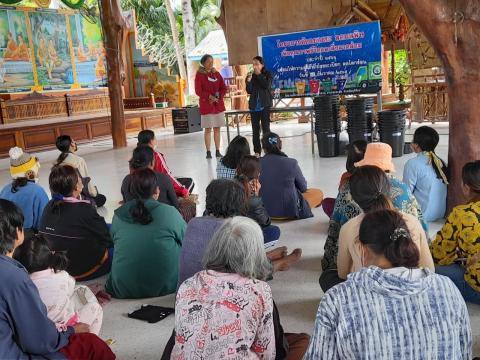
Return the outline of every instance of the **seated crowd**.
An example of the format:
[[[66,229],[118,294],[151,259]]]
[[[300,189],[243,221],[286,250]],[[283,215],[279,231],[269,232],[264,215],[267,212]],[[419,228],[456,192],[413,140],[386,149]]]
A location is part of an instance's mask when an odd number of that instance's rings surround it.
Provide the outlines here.
[[[105,277],[105,290],[116,299],[139,299],[176,293],[175,325],[161,359],[316,359],[401,358],[472,359],[472,335],[465,301],[480,304],[480,160],[465,164],[462,176],[467,203],[454,208],[433,241],[428,237],[428,223],[445,217],[448,167],[434,152],[440,138],[433,128],[422,126],[415,131],[412,148],[417,155],[406,163],[402,181],[395,177],[391,146],[383,143],[354,142],[348,149],[346,172],[341,176],[337,198],[325,198],[321,190],[308,187],[298,161],[282,152],[282,139],[275,133],[265,133],[262,140],[264,157],[252,156],[247,138],[236,136],[223,156],[217,160],[217,178],[207,186],[204,216],[196,217],[196,199],[193,179],[173,177],[163,154],[158,151],[154,132],[146,129],[140,133],[121,187],[122,200],[109,225],[97,211],[107,200],[93,184],[84,159],[77,155],[77,145],[71,137],[63,135],[56,140],[61,154],[49,173],[50,199],[38,182],[40,161],[16,146],[9,151],[11,180],[0,192],[0,309],[3,314],[0,319],[0,358],[114,359],[115,355],[99,337],[103,319],[103,310],[90,287],[75,282]],[[312,336],[284,332],[268,281],[279,271],[286,271],[301,259],[302,250],[298,248],[288,253],[287,246],[275,247],[282,233],[271,221],[313,218],[312,209],[322,205],[330,220],[319,282],[324,294],[319,305]]]

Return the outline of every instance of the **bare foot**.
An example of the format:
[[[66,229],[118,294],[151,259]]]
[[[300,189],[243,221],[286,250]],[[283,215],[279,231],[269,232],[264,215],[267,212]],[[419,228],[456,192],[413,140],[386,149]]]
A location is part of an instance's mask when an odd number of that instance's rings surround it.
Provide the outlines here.
[[[274,272],[279,271],[285,271],[289,269],[291,265],[299,261],[301,257],[303,251],[299,248],[297,248],[290,254],[289,255],[277,260],[272,260]]]
[[[284,271],[285,271],[289,270],[289,264],[280,260],[277,260],[271,263],[273,263],[273,272]]]
[[[287,256],[287,248],[286,246],[282,246],[267,252],[266,254],[269,260],[273,261],[281,259]]]

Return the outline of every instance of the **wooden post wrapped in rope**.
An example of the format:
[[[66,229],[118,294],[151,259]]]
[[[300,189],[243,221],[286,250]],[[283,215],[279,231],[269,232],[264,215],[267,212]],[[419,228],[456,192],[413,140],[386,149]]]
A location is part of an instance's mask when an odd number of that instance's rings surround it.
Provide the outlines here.
[[[103,30],[108,70],[108,83],[111,113],[111,120],[113,144],[115,148],[126,147],[127,143],[123,103],[122,78],[122,71],[121,64],[123,36],[125,29],[125,25],[120,6],[119,0],[99,0],[100,13]]]
[[[448,87],[449,103],[449,151],[448,162],[451,178],[448,193],[448,203],[449,209],[468,200],[463,193],[461,172],[465,163],[471,161],[480,159],[480,118],[478,114],[478,97],[480,93],[480,31],[480,8],[477,0],[459,0],[455,1],[439,0],[400,0],[409,18],[413,20],[434,48],[442,62],[445,70]]]
[[[2,98],[0,98],[0,124],[5,124],[7,123],[6,118],[7,120],[8,116],[5,104],[5,100]]]

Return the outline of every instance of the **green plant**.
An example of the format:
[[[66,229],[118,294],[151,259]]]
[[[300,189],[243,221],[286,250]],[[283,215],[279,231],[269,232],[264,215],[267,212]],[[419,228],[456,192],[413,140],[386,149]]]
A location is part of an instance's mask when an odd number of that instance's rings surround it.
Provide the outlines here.
[[[406,85],[410,83],[411,73],[410,66],[408,60],[407,51],[403,49],[399,50],[396,50],[394,55],[395,63],[395,81],[397,85]],[[389,74],[389,80],[391,84],[391,71]],[[391,69],[391,62],[389,66]]]
[[[122,8],[125,10],[134,9],[136,13],[137,23],[137,27],[140,45],[151,58],[164,65],[172,67],[175,70],[177,66],[174,46],[167,14],[163,0],[122,0]],[[197,44],[212,30],[218,28],[214,18],[219,15],[219,10],[216,4],[216,0],[192,0],[192,10],[194,15],[196,39]],[[184,41],[182,16],[181,11],[175,9],[175,16],[181,44],[183,48]]]

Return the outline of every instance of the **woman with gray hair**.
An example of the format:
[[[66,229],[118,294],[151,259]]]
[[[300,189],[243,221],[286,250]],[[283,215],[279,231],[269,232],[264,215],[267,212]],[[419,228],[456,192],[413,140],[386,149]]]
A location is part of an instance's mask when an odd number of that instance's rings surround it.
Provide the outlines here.
[[[227,220],[221,225],[208,245],[203,261],[206,270],[200,271],[181,285],[177,293],[175,319],[175,345],[173,349],[171,359],[181,359],[197,357],[214,359],[229,358],[233,355],[242,358],[254,358],[275,359],[276,350],[273,317],[274,307],[270,287],[264,280],[272,273],[272,266],[264,251],[262,230],[256,222],[248,218],[238,216]]]

